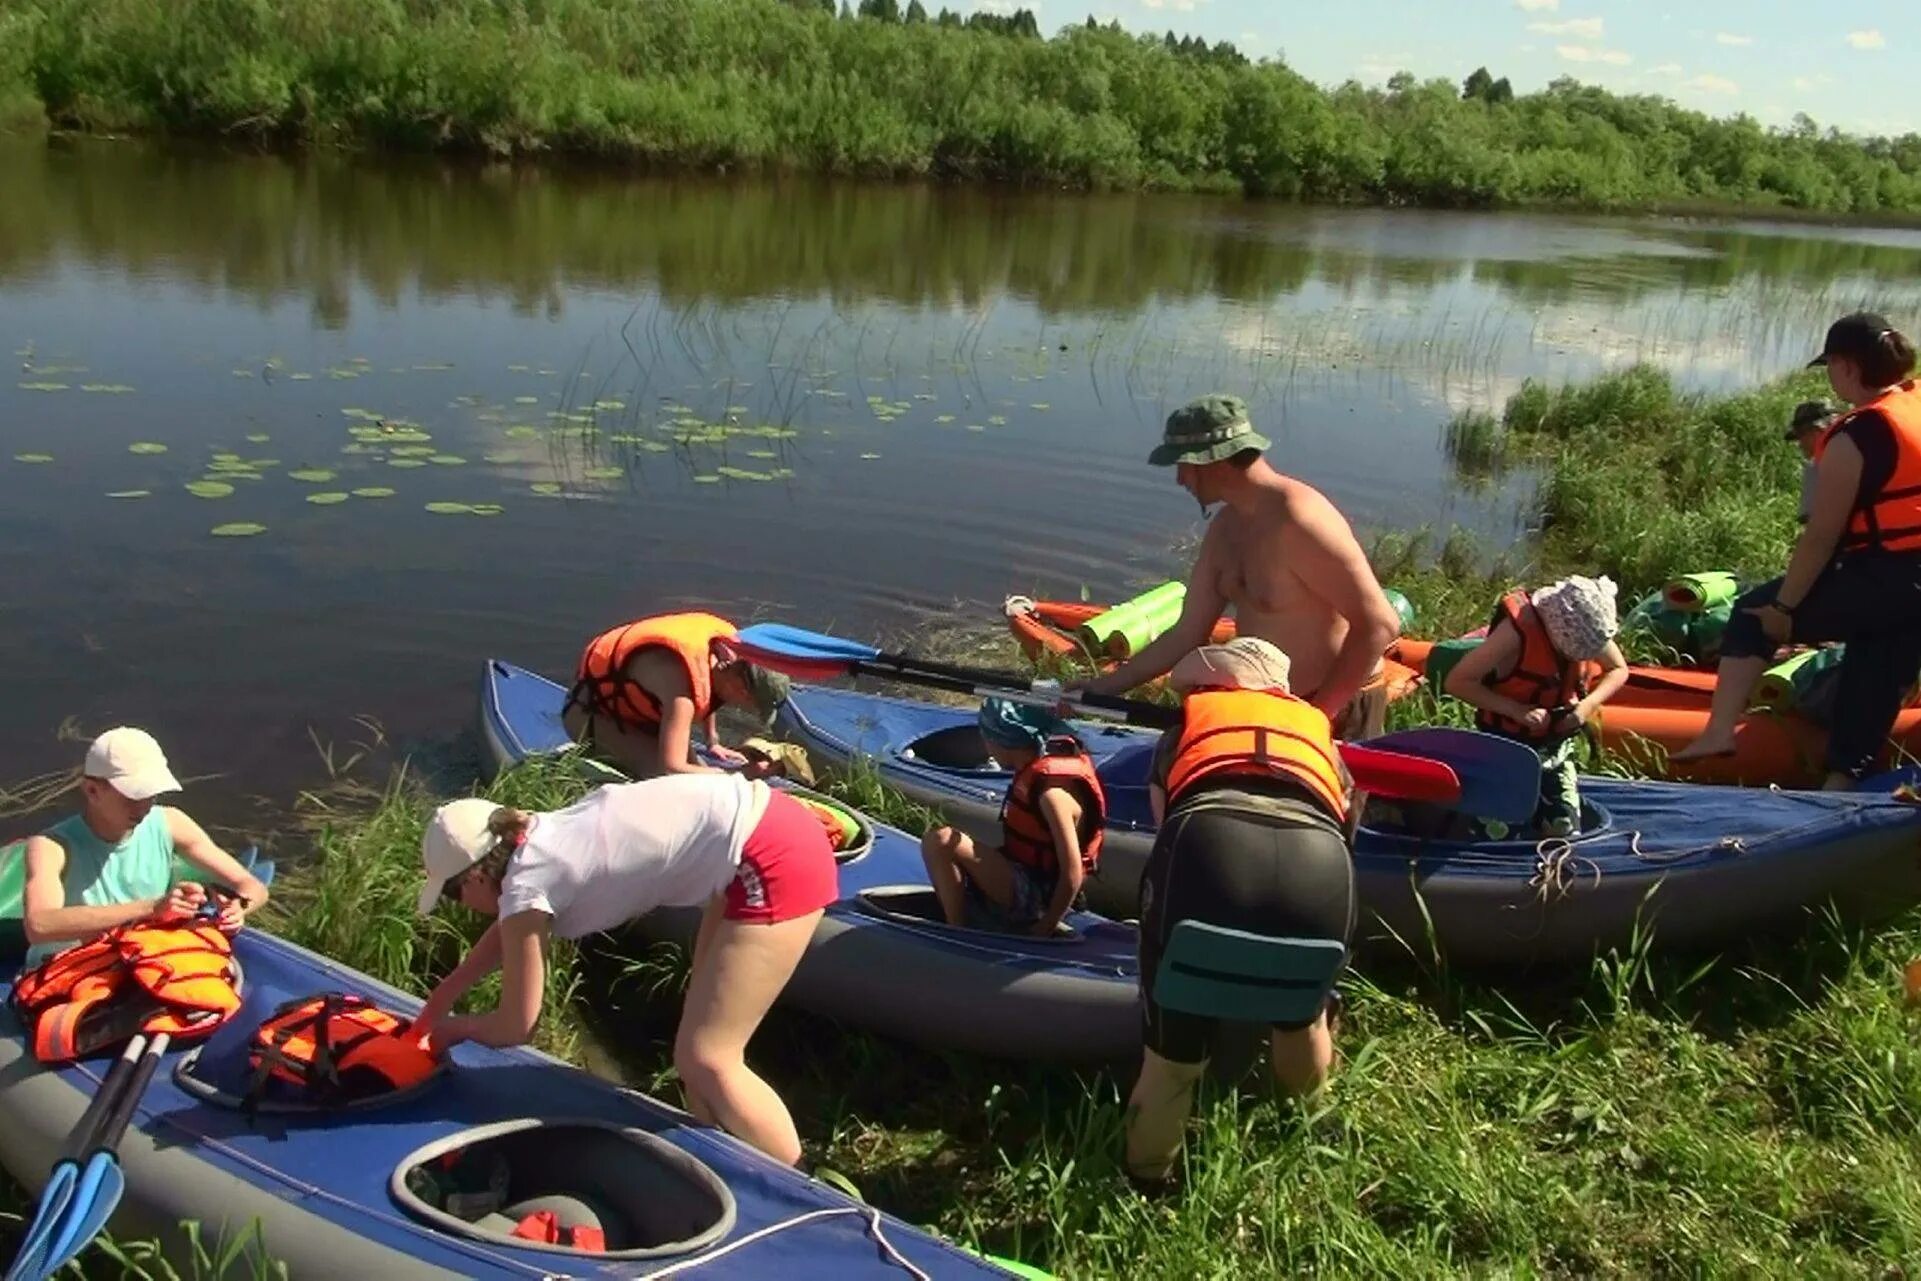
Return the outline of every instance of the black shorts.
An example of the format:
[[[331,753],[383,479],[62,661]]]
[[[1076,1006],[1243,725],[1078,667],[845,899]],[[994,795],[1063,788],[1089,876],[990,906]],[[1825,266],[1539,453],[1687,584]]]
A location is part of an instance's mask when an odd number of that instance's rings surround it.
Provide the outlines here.
[[[1207,1060],[1216,1019],[1160,1009],[1153,1000],[1153,984],[1167,939],[1180,921],[1192,920],[1267,936],[1350,940],[1356,914],[1352,857],[1342,830],[1308,801],[1284,806],[1264,797],[1256,804],[1235,807],[1216,799],[1180,805],[1162,827],[1143,876],[1141,892],[1140,958],[1144,1046],[1172,1063],[1191,1064]],[[1275,1026],[1279,1030],[1299,1030],[1310,1022]]]

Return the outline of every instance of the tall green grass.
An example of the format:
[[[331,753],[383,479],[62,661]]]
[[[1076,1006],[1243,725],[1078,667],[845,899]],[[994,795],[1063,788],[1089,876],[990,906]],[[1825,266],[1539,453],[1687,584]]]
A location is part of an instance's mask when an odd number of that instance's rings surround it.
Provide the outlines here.
[[[0,95],[39,102],[53,122],[84,128],[158,130],[249,140],[344,143],[511,154],[558,152],[708,168],[785,167],[836,173],[1002,180],[1083,186],[1230,189],[1299,199],[1461,206],[1532,202],[1610,206],[1757,205],[1861,214],[1921,210],[1921,143],[1913,137],[1868,140],[1809,130],[1766,131],[1747,116],[1718,120],[1652,96],[1624,97],[1562,79],[1540,92],[1502,101],[1450,81],[1396,76],[1385,89],[1317,87],[1279,61],[1253,63],[1229,49],[1130,34],[1068,12],[1051,40],[936,23],[840,18],[805,0],[302,0],[0,0]]]

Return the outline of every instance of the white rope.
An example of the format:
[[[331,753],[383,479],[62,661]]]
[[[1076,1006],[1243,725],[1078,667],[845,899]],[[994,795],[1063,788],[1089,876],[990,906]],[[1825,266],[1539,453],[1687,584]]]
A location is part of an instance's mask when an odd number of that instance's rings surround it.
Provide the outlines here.
[[[1003,615],[1010,618],[1030,615],[1038,612],[1038,605],[1031,597],[1015,595],[1006,597],[1003,604]]]
[[[849,1214],[865,1217],[869,1230],[887,1257],[917,1281],[931,1281],[929,1275],[911,1262],[888,1241],[882,1230],[880,1211],[869,1207],[846,1206],[817,1210],[769,1225],[708,1254],[640,1275],[633,1281],[651,1281],[680,1274],[714,1261],[778,1232],[812,1221]]]

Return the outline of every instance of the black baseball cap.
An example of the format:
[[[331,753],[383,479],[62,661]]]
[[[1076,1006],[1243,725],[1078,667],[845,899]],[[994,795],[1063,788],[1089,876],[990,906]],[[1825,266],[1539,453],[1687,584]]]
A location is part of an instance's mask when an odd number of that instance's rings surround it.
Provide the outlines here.
[[[1818,399],[1801,402],[1794,410],[1789,427],[1784,433],[1783,438],[1790,441],[1798,439],[1803,433],[1826,424],[1839,411],[1828,400]]]
[[[1832,356],[1865,357],[1877,350],[1881,338],[1893,328],[1884,316],[1868,312],[1856,312],[1843,317],[1835,322],[1828,330],[1821,354],[1808,363],[1810,367],[1827,365]]]

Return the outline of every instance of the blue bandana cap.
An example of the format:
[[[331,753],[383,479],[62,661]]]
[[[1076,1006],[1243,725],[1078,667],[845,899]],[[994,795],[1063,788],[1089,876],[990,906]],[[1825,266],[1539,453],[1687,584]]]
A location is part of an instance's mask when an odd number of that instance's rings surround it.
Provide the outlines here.
[[[1045,706],[999,697],[990,697],[983,700],[978,718],[979,731],[989,743],[1001,747],[1042,751],[1049,739],[1074,733],[1067,722]]]

